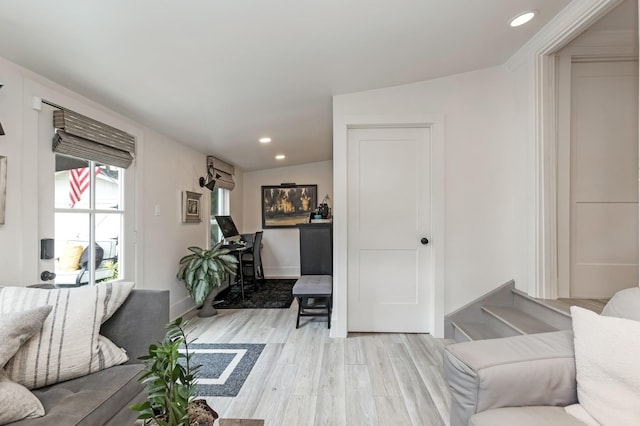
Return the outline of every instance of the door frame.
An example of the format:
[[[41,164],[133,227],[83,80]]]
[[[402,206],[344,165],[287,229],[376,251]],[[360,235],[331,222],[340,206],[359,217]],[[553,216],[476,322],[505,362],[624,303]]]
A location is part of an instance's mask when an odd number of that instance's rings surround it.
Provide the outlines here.
[[[430,244],[433,244],[431,253],[433,269],[431,278],[433,283],[430,296],[430,333],[436,337],[444,337],[444,280],[445,276],[444,247],[445,230],[444,213],[444,172],[445,167],[444,136],[444,116],[440,114],[369,114],[334,117],[334,204],[333,217],[334,232],[333,303],[334,307],[330,337],[347,338],[348,328],[347,320],[348,300],[348,226],[348,195],[347,191],[348,175],[348,132],[349,128],[378,127],[418,127],[430,129],[431,143],[431,233]]]
[[[558,171],[557,166],[558,138],[557,102],[558,96],[557,71],[558,61],[555,54],[599,19],[623,2],[623,0],[583,0],[572,2],[504,64],[507,69],[514,71],[524,64],[531,70],[528,87],[533,102],[528,129],[532,134],[532,151],[533,163],[527,176],[528,186],[532,191],[530,215],[527,219],[527,224],[533,231],[531,245],[528,251],[527,268],[528,294],[537,298],[557,299],[558,295],[558,244],[557,223]]]

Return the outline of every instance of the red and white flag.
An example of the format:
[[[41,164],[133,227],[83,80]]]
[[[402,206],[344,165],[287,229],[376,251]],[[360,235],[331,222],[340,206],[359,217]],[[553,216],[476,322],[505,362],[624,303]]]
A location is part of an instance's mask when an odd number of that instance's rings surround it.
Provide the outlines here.
[[[70,201],[70,207],[74,207],[75,204],[80,201],[82,193],[87,189],[90,183],[89,168],[85,167],[86,168],[81,168],[73,169],[69,170],[69,179],[70,189],[69,193]],[[96,167],[95,173],[96,177],[101,171],[100,167]]]

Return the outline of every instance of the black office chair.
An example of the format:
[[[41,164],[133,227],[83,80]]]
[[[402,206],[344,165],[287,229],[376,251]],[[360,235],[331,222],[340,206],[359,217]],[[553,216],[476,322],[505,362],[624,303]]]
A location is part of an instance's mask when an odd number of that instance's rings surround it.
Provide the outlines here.
[[[86,246],[82,252],[79,262],[80,269],[78,270],[75,281],[75,284],[56,284],[56,287],[76,287],[88,284],[88,282],[83,283],[81,282],[83,275],[87,272],[89,265],[89,246]],[[104,255],[104,250],[101,246],[96,243],[93,251],[95,258],[95,266],[97,269],[102,262]]]
[[[242,254],[242,260],[243,272],[248,271],[249,273],[244,272],[244,277],[252,279],[252,282],[256,285],[264,282],[264,275],[261,257],[261,242],[263,234],[263,231],[257,231],[253,239],[253,244],[251,250]]]

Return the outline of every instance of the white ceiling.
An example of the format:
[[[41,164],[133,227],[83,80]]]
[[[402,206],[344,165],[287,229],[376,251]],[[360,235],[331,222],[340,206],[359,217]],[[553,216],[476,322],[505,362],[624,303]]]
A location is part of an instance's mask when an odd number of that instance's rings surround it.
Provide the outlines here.
[[[502,64],[570,1],[566,0],[277,0],[19,0],[0,0],[0,55],[207,154],[214,154],[248,171],[332,159],[332,95],[405,84]],[[511,29],[507,22],[518,13],[535,8],[538,18],[523,27]],[[274,141],[262,146],[256,139],[269,135]],[[273,159],[276,153],[287,154],[284,162]]]

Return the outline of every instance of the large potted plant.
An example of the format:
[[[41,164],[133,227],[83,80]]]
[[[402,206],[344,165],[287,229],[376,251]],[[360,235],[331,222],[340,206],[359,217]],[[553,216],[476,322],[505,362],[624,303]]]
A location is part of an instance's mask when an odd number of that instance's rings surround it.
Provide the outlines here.
[[[174,426],[185,426],[189,425],[212,426],[218,417],[217,413],[208,406],[205,399],[194,399],[196,389],[195,378],[200,366],[194,366],[191,359],[193,354],[189,352],[187,337],[185,330],[187,323],[180,317],[165,326],[168,330],[161,343],[149,345],[148,354],[139,358],[147,365],[139,380],[145,383],[146,401],[130,406],[132,410],[139,412],[138,420],[143,420],[143,425]]]
[[[197,247],[189,247],[188,249],[192,253],[180,259],[179,263],[180,265],[177,278],[185,282],[186,287],[191,297],[197,305],[204,304],[198,316],[211,316],[217,313],[215,309],[212,305],[212,298],[208,297],[214,288],[219,287],[229,274],[235,274],[238,261],[236,257],[230,254],[230,250],[224,248],[222,242],[219,242],[210,249],[204,249]]]

